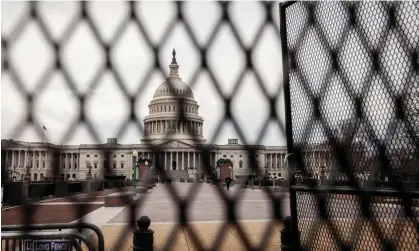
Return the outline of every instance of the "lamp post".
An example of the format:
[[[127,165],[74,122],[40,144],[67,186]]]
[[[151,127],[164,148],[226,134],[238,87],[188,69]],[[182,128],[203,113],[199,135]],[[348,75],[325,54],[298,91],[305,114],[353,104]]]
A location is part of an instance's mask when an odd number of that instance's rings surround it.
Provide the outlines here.
[[[134,173],[133,178],[133,195],[136,196],[136,188],[137,172],[137,155],[138,155],[137,151],[133,151],[132,156],[133,154],[133,175]]]
[[[145,164],[145,167],[147,171],[147,175],[149,179],[150,177],[150,170],[148,170],[148,166],[149,162],[146,160],[144,164]]]
[[[233,176],[232,173],[232,166],[229,166],[229,177],[231,178]]]

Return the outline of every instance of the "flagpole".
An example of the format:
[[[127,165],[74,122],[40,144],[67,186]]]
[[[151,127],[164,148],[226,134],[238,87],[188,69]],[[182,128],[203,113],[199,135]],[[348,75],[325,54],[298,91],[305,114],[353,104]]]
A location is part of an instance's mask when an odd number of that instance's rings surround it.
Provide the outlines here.
[[[43,127],[42,129],[42,133],[41,136],[42,134],[41,138],[43,144],[44,129]]]

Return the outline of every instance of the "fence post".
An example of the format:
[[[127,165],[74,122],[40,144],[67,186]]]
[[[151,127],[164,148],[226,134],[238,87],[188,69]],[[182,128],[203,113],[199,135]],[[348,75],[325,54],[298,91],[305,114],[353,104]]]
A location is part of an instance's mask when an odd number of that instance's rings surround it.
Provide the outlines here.
[[[149,217],[147,216],[141,216],[137,221],[137,225],[139,229],[134,231],[133,242],[133,250],[136,251],[152,251],[153,249],[154,237],[154,231],[150,229],[149,228],[151,221]]]
[[[292,217],[288,216],[283,219],[284,227],[281,231],[281,251],[292,251],[292,237],[291,222],[291,218]]]

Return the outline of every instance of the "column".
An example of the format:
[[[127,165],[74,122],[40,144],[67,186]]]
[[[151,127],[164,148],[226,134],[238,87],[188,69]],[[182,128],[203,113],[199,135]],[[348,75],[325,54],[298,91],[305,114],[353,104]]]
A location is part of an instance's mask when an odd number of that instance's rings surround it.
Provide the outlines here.
[[[167,170],[166,161],[166,152],[163,152],[163,169],[166,170]]]
[[[61,173],[62,165],[62,153],[60,153],[59,158],[59,173]]]
[[[15,152],[16,151],[12,150],[12,168],[15,164]]]
[[[170,152],[170,162],[169,167],[170,169],[168,170],[173,170],[173,165],[172,167],[173,159],[173,152]]]
[[[196,168],[196,154],[197,153],[193,152],[193,167]]]
[[[21,167],[21,163],[19,162],[21,162],[20,155],[20,149],[18,152],[18,166]]]
[[[24,164],[25,168],[27,165],[27,155],[28,151],[25,151],[25,155]],[[6,157],[7,159],[7,156]]]
[[[188,170],[189,164],[189,152],[186,152],[186,161],[187,159],[186,163],[186,167]]]
[[[179,166],[180,168],[179,156],[179,152],[176,152],[176,161],[177,169],[180,170],[180,169]]]
[[[64,164],[66,170],[67,168],[68,170],[68,155],[66,152],[65,157],[65,166]]]
[[[184,152],[181,152],[181,161],[182,163],[181,170],[184,170]]]

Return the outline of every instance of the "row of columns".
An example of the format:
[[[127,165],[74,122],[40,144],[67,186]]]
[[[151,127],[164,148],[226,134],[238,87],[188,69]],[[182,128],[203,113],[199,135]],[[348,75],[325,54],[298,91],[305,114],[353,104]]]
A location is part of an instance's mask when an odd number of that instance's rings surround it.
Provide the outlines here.
[[[30,151],[20,150],[18,151],[5,151],[5,167],[10,168],[16,167],[17,168],[26,168],[27,166],[31,166],[35,168],[41,168],[45,167],[43,163],[47,162],[48,156],[49,158],[48,152],[44,151]],[[38,153],[40,157],[36,158],[36,157],[36,153]],[[28,153],[32,153],[32,157],[30,159],[30,154]]]
[[[166,152],[160,152],[160,156],[156,156],[156,154],[148,152],[138,152],[139,156],[143,158],[150,159],[155,163],[157,158],[158,157],[165,170],[174,170],[173,165],[173,161],[176,161],[176,170],[186,170],[190,167],[201,168],[203,164],[202,158],[200,152],[182,151],[170,151]],[[215,153],[211,153],[210,165],[213,167],[216,165],[216,157],[217,157]]]
[[[149,114],[168,112],[176,112],[176,106],[157,106],[150,108]],[[198,114],[198,108],[189,106],[188,106],[184,108],[184,113],[188,114],[189,113],[194,114]]]
[[[60,162],[59,164],[60,168],[67,169],[78,169],[79,167],[78,161],[79,157],[79,154],[75,153],[65,153],[65,156],[60,155]]]
[[[267,153],[265,154],[266,158],[266,162],[264,163],[267,163],[269,169],[285,168],[284,164],[284,159],[286,155],[286,153]]]
[[[201,122],[187,121],[186,122],[182,121],[172,120],[157,120],[159,121],[154,121],[146,122],[145,125],[145,135],[157,134],[169,132],[181,133],[185,133],[197,135],[203,135],[203,125]]]

